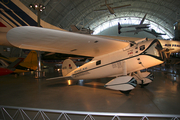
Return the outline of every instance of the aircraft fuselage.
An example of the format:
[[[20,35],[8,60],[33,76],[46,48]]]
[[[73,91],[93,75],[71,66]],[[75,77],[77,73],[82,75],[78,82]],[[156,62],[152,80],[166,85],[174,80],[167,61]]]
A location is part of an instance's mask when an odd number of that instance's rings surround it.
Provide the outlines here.
[[[109,14],[114,14],[115,13],[113,9],[108,5],[106,4],[107,7],[109,12],[111,13]]]
[[[135,45],[126,49],[117,51],[106,55],[95,57],[93,60],[78,68],[69,73],[67,76],[72,76],[73,79],[91,79],[115,76],[127,75],[129,73],[137,71],[143,69],[153,66],[163,63],[163,60],[159,50],[158,52],[157,46],[161,48],[162,48],[159,41],[157,40],[152,40],[150,41],[146,41]]]

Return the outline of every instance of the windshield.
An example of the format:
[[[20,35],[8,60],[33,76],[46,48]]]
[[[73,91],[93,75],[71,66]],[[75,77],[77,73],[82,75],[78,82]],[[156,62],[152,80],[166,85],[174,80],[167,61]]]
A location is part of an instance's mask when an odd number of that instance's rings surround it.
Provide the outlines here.
[[[154,40],[151,44],[143,53],[144,54],[152,56],[158,59],[163,60],[162,54],[161,53],[162,47],[159,41],[158,40]]]

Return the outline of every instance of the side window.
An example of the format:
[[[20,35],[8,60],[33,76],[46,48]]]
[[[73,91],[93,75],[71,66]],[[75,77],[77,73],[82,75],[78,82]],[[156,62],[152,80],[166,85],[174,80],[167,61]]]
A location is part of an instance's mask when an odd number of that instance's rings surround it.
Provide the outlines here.
[[[139,49],[141,50],[141,51],[145,49],[145,45],[141,45]]]
[[[101,60],[98,60],[96,63],[96,65],[100,65],[101,64]]]

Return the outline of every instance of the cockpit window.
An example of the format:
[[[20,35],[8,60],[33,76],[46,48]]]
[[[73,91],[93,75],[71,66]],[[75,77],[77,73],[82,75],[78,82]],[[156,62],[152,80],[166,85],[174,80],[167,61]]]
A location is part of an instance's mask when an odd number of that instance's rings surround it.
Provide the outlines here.
[[[160,43],[158,42],[160,41],[155,41],[147,48],[148,49],[143,52],[143,53],[147,55],[153,56],[157,58],[162,60],[163,58],[161,52],[162,47]]]
[[[151,47],[148,47],[150,48],[146,50],[146,54],[155,55],[153,56],[158,56],[159,58],[159,53],[157,49],[156,50],[156,45],[158,44],[154,43]]]
[[[101,64],[101,60],[98,60],[96,63],[96,65],[100,65]]]

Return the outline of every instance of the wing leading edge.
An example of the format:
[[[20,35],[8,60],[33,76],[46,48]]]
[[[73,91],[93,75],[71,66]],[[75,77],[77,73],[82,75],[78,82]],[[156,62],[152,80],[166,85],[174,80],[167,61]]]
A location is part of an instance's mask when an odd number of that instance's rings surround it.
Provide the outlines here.
[[[71,54],[87,56],[95,57],[115,51],[119,50],[128,46],[130,42],[118,41],[112,38],[100,37],[96,36],[79,34],[65,31],[56,30],[44,28],[28,26],[21,26],[23,27],[19,27],[11,29],[7,34],[7,38],[10,43],[15,46],[20,48],[27,49],[43,51],[55,52],[60,53]]]

